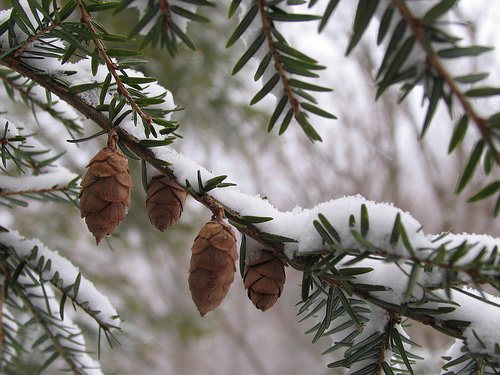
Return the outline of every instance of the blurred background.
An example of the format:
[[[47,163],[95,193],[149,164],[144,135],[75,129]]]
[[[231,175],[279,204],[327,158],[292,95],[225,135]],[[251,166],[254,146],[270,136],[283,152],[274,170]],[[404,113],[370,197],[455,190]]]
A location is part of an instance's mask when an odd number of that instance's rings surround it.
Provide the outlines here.
[[[316,32],[317,24],[303,25],[283,24],[281,28],[291,44],[315,58],[329,69],[321,72],[322,85],[333,88],[333,93],[317,95],[321,107],[338,116],[336,121],[313,120],[324,141],[313,145],[294,123],[283,136],[265,133],[273,103],[271,99],[251,108],[247,105],[262,83],[252,81],[256,65],[253,61],[238,76],[230,77],[231,68],[244,51],[241,42],[229,50],[224,47],[238,19],[227,20],[227,4],[219,1],[216,7],[203,9],[211,24],[190,23],[187,31],[198,49],[194,52],[182,46],[175,58],[160,50],[147,50],[148,64],[141,69],[148,75],[158,77],[160,84],[172,91],[176,102],[187,109],[177,115],[184,138],[174,143],[177,149],[216,174],[226,174],[244,193],[265,195],[279,210],[291,210],[297,206],[309,208],[319,203],[347,195],[360,194],[371,200],[390,202],[413,215],[424,227],[424,233],[456,232],[484,233],[500,237],[500,225],[491,216],[493,201],[468,204],[465,199],[480,186],[482,176],[480,171],[468,190],[458,197],[453,194],[456,182],[477,135],[473,130],[458,152],[446,155],[453,124],[448,113],[440,107],[427,136],[420,143],[418,138],[426,107],[421,105],[422,90],[417,87],[406,101],[398,105],[399,92],[395,87],[376,102],[374,77],[384,49],[374,47],[378,24],[373,21],[367,34],[349,58],[344,57],[357,1],[343,1],[320,37]],[[25,236],[38,238],[68,258],[108,296],[123,320],[123,331],[116,335],[121,344],[110,348],[105,344],[101,347],[101,363],[106,374],[235,374],[256,375],[287,374],[291,375],[336,373],[325,366],[335,358],[320,353],[331,344],[327,338],[314,345],[304,332],[315,324],[312,320],[298,323],[296,304],[299,300],[301,275],[289,267],[284,293],[276,305],[264,314],[256,309],[247,298],[241,279],[237,276],[224,303],[215,311],[201,318],[191,300],[187,279],[191,245],[199,229],[211,216],[211,212],[189,199],[181,220],[168,232],[160,233],[151,226],[145,210],[145,196],[140,177],[140,162],[129,160],[134,177],[133,203],[126,219],[108,242],[96,247],[76,207],[34,202],[27,208],[3,209],[5,225],[16,228]],[[2,91],[1,109],[22,113],[26,127],[35,130],[45,142],[56,150],[67,150],[65,165],[76,173],[84,174],[86,162],[103,146],[104,138],[78,145],[66,143],[61,126],[47,116],[37,124],[22,105],[9,102]],[[477,44],[498,45],[496,23],[500,16],[500,3],[486,0],[462,0],[454,15],[465,24],[457,29],[464,38]],[[451,343],[447,338],[418,324],[409,329],[414,340],[433,354],[419,371],[423,374],[436,373],[440,357]],[[471,70],[492,72],[491,84],[498,83],[500,50],[470,64]],[[137,13],[131,11],[102,20],[114,32],[127,34]],[[97,350],[96,324],[77,312],[73,318],[86,330],[89,347]],[[98,131],[94,124],[85,123],[85,135]],[[324,10],[319,5],[311,10],[319,14]]]

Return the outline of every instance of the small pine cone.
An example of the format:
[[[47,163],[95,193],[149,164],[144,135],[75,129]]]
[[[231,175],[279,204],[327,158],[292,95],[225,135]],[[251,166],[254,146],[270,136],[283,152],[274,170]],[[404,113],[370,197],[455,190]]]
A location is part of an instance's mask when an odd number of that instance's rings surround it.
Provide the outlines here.
[[[147,212],[151,222],[158,230],[163,231],[169,228],[178,221],[182,213],[187,194],[177,183],[168,176],[164,175],[153,176],[148,186],[146,201]]]
[[[285,282],[286,277],[284,267],[284,263],[277,257],[273,253],[263,250],[259,258],[248,263],[244,274],[244,283],[245,289],[248,289],[248,296],[256,307],[261,310],[265,311],[273,306],[281,295]]]
[[[103,148],[90,162],[86,173],[81,184],[82,189],[80,195],[80,205],[81,217],[84,218],[90,232],[95,236],[97,244],[107,235],[113,232],[121,221],[125,218],[128,209],[131,203],[130,193],[132,184],[129,171],[128,160],[122,152],[116,147],[117,137],[116,133],[109,135],[107,147]]]
[[[192,246],[192,254],[189,272],[189,287],[191,291],[192,298],[199,311],[202,316],[216,308],[224,299],[234,278],[235,270],[235,262],[238,258],[235,235],[230,225],[217,221],[210,221],[202,227]]]

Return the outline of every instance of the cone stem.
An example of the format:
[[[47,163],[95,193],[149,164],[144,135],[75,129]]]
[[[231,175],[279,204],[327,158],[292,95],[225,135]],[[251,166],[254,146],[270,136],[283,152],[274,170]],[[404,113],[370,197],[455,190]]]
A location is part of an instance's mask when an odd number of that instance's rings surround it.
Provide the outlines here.
[[[111,128],[108,133],[107,148],[111,149],[112,150],[116,150],[117,148],[118,137],[117,133],[115,129]]]
[[[205,198],[205,202],[207,203],[208,208],[212,211],[213,215],[213,219],[217,221],[222,221],[224,217],[224,207],[218,202],[213,198],[211,196],[207,195]]]

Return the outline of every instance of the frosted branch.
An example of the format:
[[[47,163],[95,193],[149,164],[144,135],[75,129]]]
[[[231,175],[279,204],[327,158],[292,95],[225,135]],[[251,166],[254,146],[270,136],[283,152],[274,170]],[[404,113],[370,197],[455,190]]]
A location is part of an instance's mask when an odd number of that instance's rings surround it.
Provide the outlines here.
[[[99,292],[91,282],[82,276],[79,270],[65,258],[54,251],[49,249],[38,240],[23,238],[17,231],[0,232],[0,243],[3,248],[12,251],[12,255],[21,262],[25,262],[32,270],[40,275],[41,280],[50,282],[64,294],[70,298],[98,323],[103,329],[117,328],[119,323],[118,314],[107,298],[103,294]]]
[[[35,281],[30,275],[21,273],[15,283],[11,283],[11,287],[22,302],[29,310],[38,323],[42,328],[47,336],[53,344],[54,356],[60,356],[67,364],[74,374],[89,375],[102,375],[99,364],[95,361],[87,354],[85,340],[79,327],[76,325],[66,316],[63,320],[58,317],[59,307],[55,300],[52,289],[47,285],[43,286]]]

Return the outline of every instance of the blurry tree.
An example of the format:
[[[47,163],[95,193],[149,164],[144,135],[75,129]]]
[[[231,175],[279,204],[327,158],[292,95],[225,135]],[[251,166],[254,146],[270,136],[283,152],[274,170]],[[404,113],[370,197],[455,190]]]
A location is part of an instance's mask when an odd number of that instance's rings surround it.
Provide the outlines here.
[[[477,34],[464,26],[458,1],[362,1],[337,7],[339,1],[233,1],[229,8],[233,23],[226,22],[227,10],[206,1],[138,1],[100,2],[75,0],[59,2],[34,1],[12,2],[12,8],[1,13],[1,55],[4,104],[1,197],[11,210],[2,213],[2,273],[4,277],[2,367],[8,373],[29,373],[66,367],[77,373],[100,373],[99,364],[86,353],[105,336],[112,344],[116,335],[122,345],[110,351],[99,346],[104,372],[135,373],[147,369],[152,373],[285,373],[323,372],[318,355],[298,334],[304,326],[331,353],[324,357],[334,367],[350,368],[350,374],[431,372],[411,351],[403,317],[427,324],[458,340],[446,356],[443,373],[498,373],[498,334],[490,321],[498,311],[498,301],[481,289],[486,285],[498,289],[498,239],[468,235],[424,236],[418,223],[404,212],[355,197],[339,199],[308,210],[278,211],[260,199],[242,194],[224,182],[235,182],[249,193],[264,193],[277,207],[312,206],[335,197],[359,193],[371,199],[390,202],[418,216],[429,231],[484,232],[499,236],[491,211],[499,212],[497,87],[477,85],[488,76],[475,66],[454,66],[466,56],[480,57],[490,49],[463,43]],[[194,314],[186,281],[188,249],[197,229],[210,217],[188,200],[182,221],[166,234],[154,232],[145,213],[140,180],[146,189],[161,172],[171,177],[194,198],[208,207],[217,222],[222,212],[241,234],[241,270],[253,302],[264,311],[282,291],[280,264],[287,263],[300,272],[288,274],[288,285],[302,283],[301,325],[296,327],[293,306],[297,292],[288,286],[280,304],[263,317],[243,307],[243,293],[231,293],[227,302],[202,322]],[[113,251],[95,251],[72,205],[56,205],[50,201],[76,202],[78,178],[67,169],[81,173],[91,157],[103,146],[99,138],[112,128],[118,130],[119,146],[129,158],[132,177],[131,208],[118,233],[105,240]],[[19,233],[41,240],[50,247],[59,249],[108,294],[121,317],[120,324],[111,305],[73,268],[37,240],[27,241]],[[164,147],[175,140],[176,148],[206,167],[232,177],[218,176]],[[457,180],[457,192],[464,190],[480,203],[466,204],[463,195],[452,195]],[[69,300],[83,309],[92,320],[68,310]],[[70,317],[92,337],[88,347]],[[425,95],[426,110],[417,109],[415,92]],[[373,48],[374,38],[360,38],[366,30],[381,42],[383,51]],[[327,77],[321,64],[307,55],[317,53],[330,69]],[[411,93],[397,106],[401,94],[392,85]],[[170,93],[187,109],[178,113]],[[245,104],[253,95],[252,104],[262,101],[259,111]],[[99,325],[97,341],[93,336],[95,321]],[[333,112],[342,124],[332,126]],[[141,50],[148,59],[147,65],[139,59]],[[444,124],[456,124],[452,135]],[[480,293],[462,288],[472,284]],[[485,173],[475,172],[481,161]],[[285,135],[264,134],[268,129]],[[440,108],[449,108],[451,120]],[[167,92],[151,78],[170,88]],[[427,132],[420,144],[413,141]],[[348,58],[342,56],[348,44]]]

